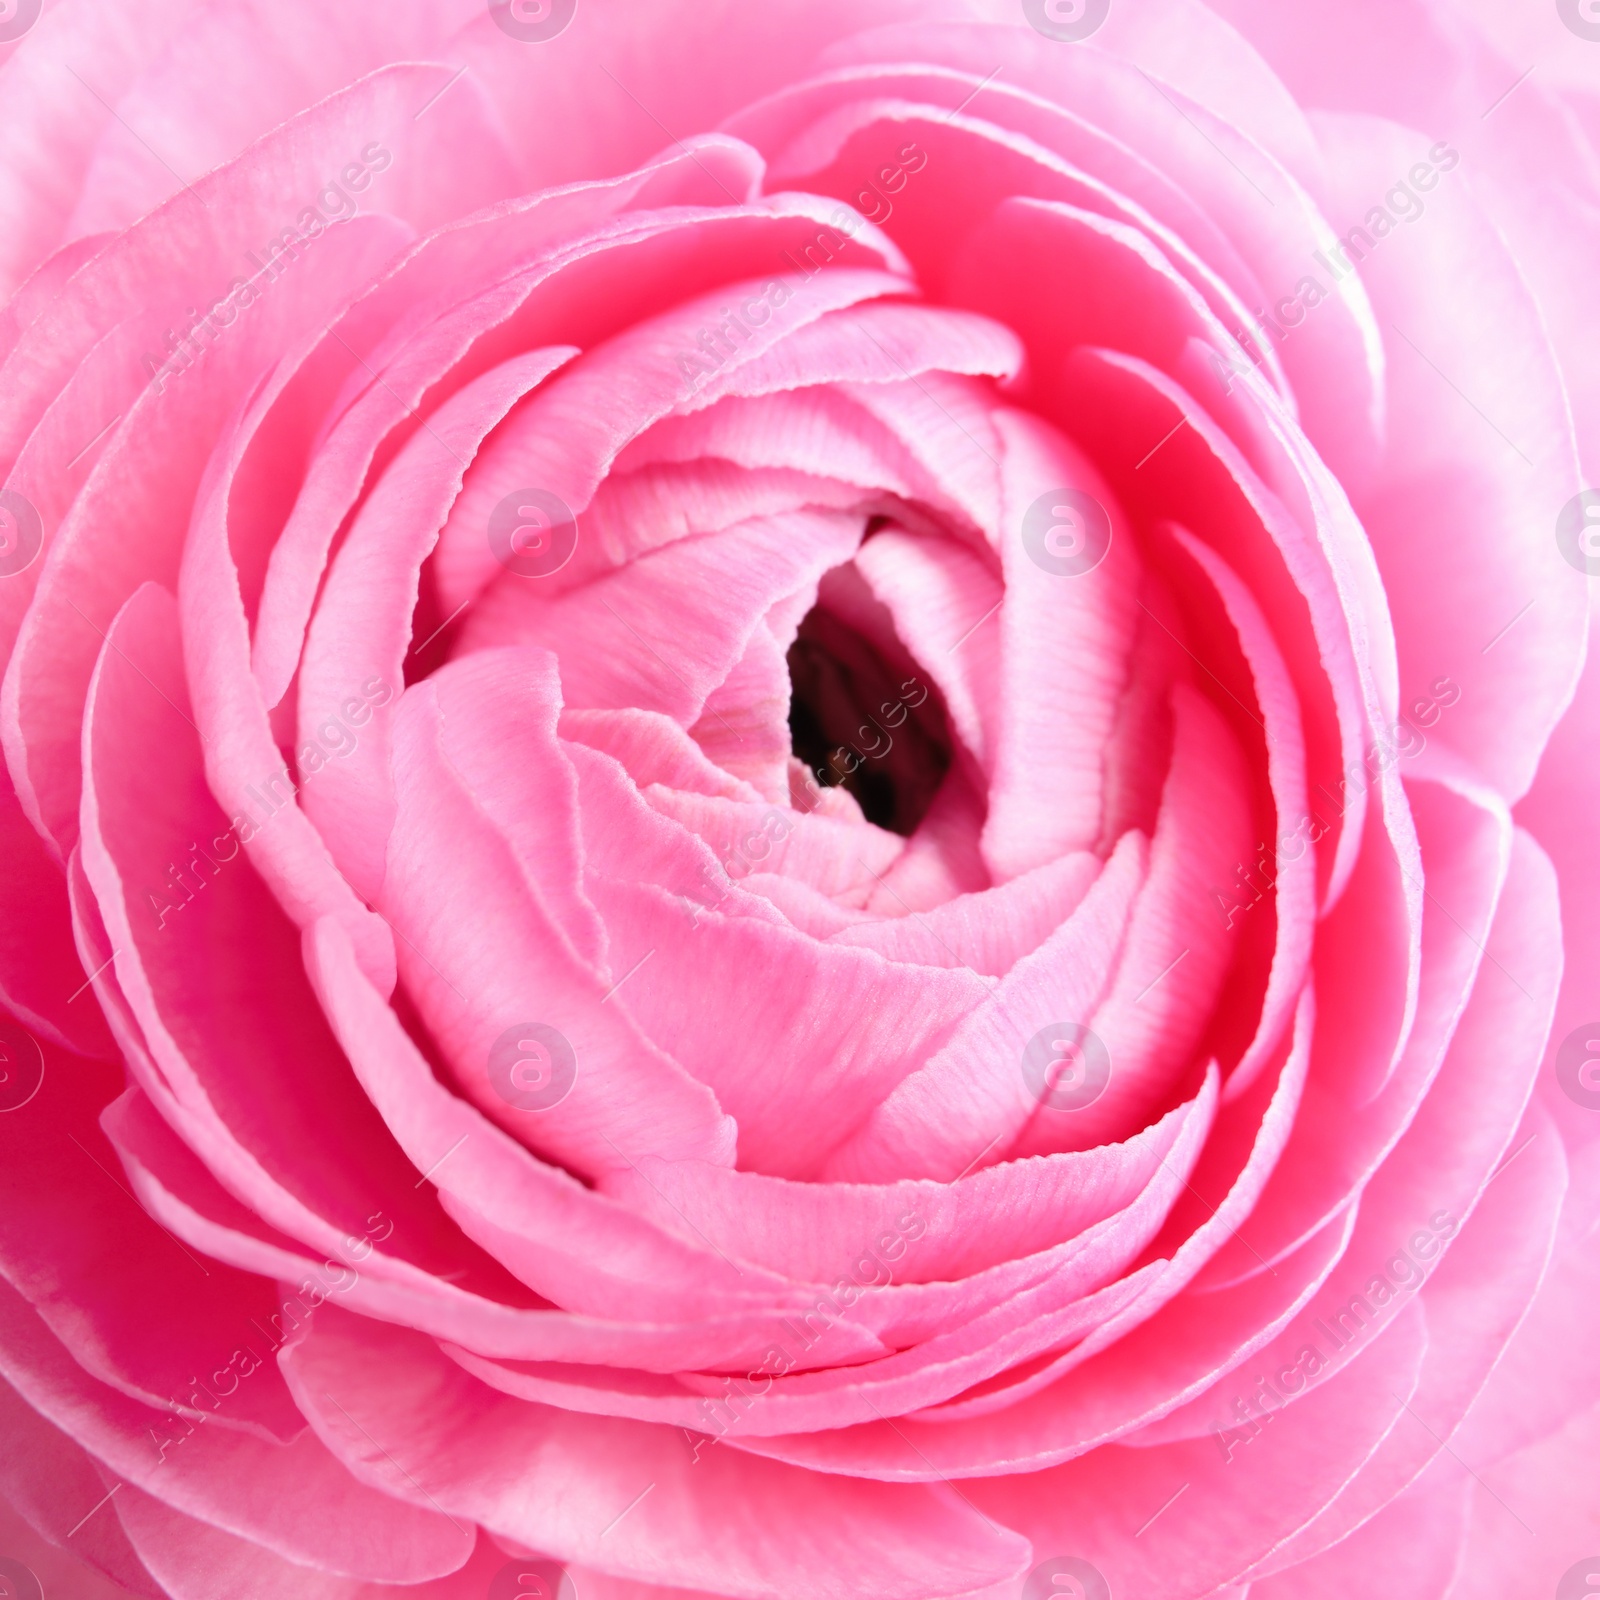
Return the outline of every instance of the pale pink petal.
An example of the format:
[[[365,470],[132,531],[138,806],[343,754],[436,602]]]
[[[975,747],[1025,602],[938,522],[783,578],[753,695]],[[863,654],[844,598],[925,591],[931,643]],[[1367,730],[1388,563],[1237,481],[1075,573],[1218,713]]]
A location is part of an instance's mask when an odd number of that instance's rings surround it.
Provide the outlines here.
[[[1358,478],[1372,469],[1383,434],[1382,342],[1371,306],[1357,284],[1341,283],[1284,337],[1260,327],[1267,305],[1292,293],[1333,233],[1305,190],[1272,155],[1246,137],[1226,115],[1219,116],[1133,63],[1118,61],[1099,50],[1042,50],[1022,29],[927,24],[865,35],[832,54],[838,61],[932,62],[966,71],[976,85],[1001,68],[1005,82],[1060,104],[1148,161],[1219,226],[1249,269],[1236,297],[1224,289],[1206,262],[1219,259],[1215,250],[1195,251],[1184,237],[1168,233],[1136,205],[1092,180],[1063,181],[1071,168],[1056,152],[1082,151],[1081,136],[1068,135],[1058,112],[1054,124],[1017,115],[1005,93],[978,100],[953,128],[1026,153],[1028,176],[1013,179],[997,159],[984,163],[982,180],[997,191],[1064,199],[1133,221],[1161,240],[1208,296],[1227,327],[1255,327],[1258,339],[1277,338],[1278,352],[1310,437],[1341,474]],[[923,112],[915,131],[944,171],[967,165],[939,129],[949,115]],[[936,262],[951,245],[936,232],[947,198],[937,208],[922,200],[922,230]],[[923,257],[906,236],[915,223],[890,219],[887,228],[921,269]],[[857,161],[836,163],[848,173],[871,159],[864,147]],[[909,184],[905,210],[920,202]],[[893,130],[897,143],[907,136],[903,126]],[[1015,125],[1028,133],[1001,135]]]
[[[674,1216],[743,1261],[763,1263],[793,1278],[822,1284],[856,1267],[855,1257],[876,1262],[870,1277],[885,1273],[897,1284],[955,1280],[1066,1241],[1129,1203],[1170,1156],[1181,1127],[1197,1113],[1192,1101],[1124,1145],[1007,1163],[980,1170],[951,1185],[915,1180],[883,1185],[806,1184],[701,1164],[648,1161],[607,1179],[606,1191],[626,1198],[637,1212],[666,1224]]]
[[[1240,1224],[1239,1237],[1221,1250],[1203,1280],[1213,1285],[1256,1273],[1343,1208],[1381,1166],[1435,1080],[1484,960],[1483,951],[1510,868],[1513,829],[1503,809],[1481,791],[1419,776],[1407,784],[1422,843],[1428,893],[1423,933],[1422,974],[1417,1020],[1394,1078],[1380,1096],[1371,1099],[1337,1054],[1319,1055],[1307,1085],[1304,1113],[1297,1122],[1283,1160],[1254,1214]]]
[[[686,727],[698,719],[710,694],[736,664],[749,637],[774,603],[852,556],[865,526],[860,517],[828,512],[792,512],[718,533],[685,539],[643,557],[581,589],[549,598],[515,572],[505,574],[470,616],[459,648],[462,653],[505,645],[539,645],[561,657],[563,702],[577,708],[617,709],[628,707],[665,712]]]
[[[5,219],[0,259],[0,300],[4,298],[65,240],[64,230],[97,143],[114,116],[111,106],[72,83],[69,72],[92,81],[98,95],[114,102],[199,8],[194,0],[166,0],[137,17],[84,4],[58,6],[34,30],[26,52],[0,66],[0,83],[17,145],[0,176],[0,213]]]
[[[431,680],[406,692],[394,725],[394,778],[397,809],[379,905],[397,931],[401,977],[461,1085],[481,1109],[536,1148],[593,1174],[649,1152],[732,1161],[737,1125],[720,1110],[714,1093],[640,1033],[623,1008],[605,1003],[626,966],[613,972],[575,945],[556,914],[559,903],[545,893],[449,751],[458,740],[468,752],[487,730],[476,724],[481,708],[441,692],[444,686]],[[572,1053],[571,1080],[549,1107],[523,1110],[493,1085],[490,1056],[511,1030],[530,1024],[554,1028]],[[559,703],[552,671],[541,682],[525,681],[522,712],[533,730],[552,730]],[[460,926],[494,927],[489,943],[462,943],[451,935]],[[606,956],[611,963],[637,959],[613,934]],[[543,759],[560,764],[560,752],[543,744]],[[530,864],[550,871],[552,850]],[[544,780],[558,789],[571,778],[561,774]],[[569,859],[566,896],[576,893]],[[449,866],[440,871],[440,848],[449,851]]]
[[[384,1600],[395,1593],[392,1585],[365,1582],[285,1560],[254,1542],[187,1515],[136,1488],[125,1486],[116,1496],[115,1513],[147,1568],[158,1578],[171,1600],[204,1600],[213,1595],[248,1593],[257,1600]],[[481,1600],[506,1560],[489,1539],[478,1534],[465,1563],[449,1574],[405,1588],[409,1600]],[[477,1532],[468,1524],[463,1529],[469,1537]]]
[[[890,958],[938,966],[965,966],[992,977],[1002,977],[1017,961],[1038,947],[1076,908],[1104,868],[1098,857],[1086,851],[1063,856],[996,888],[959,894],[917,915],[852,923],[831,934],[831,942],[873,949]]]
[[[70,222],[71,233],[126,227],[179,191],[183,183],[222,164],[291,117],[354,81],[394,60],[441,60],[440,46],[467,18],[467,0],[407,0],[389,13],[381,33],[358,8],[333,20],[300,0],[284,5],[202,6],[184,20],[186,25],[160,39],[163,47],[121,97],[97,144]],[[477,155],[510,185],[516,167],[502,140],[489,140],[493,119],[484,109],[463,107],[436,137],[448,141],[470,131]],[[389,200],[389,184],[363,176],[358,146],[336,149],[320,193],[329,194],[342,180],[351,204],[378,209]],[[418,93],[417,108],[429,101],[430,89]]]
[[[1445,174],[1429,197],[1426,229],[1403,229],[1361,261],[1360,270],[1381,316],[1388,347],[1390,437],[1380,476],[1356,501],[1372,539],[1395,617],[1402,678],[1420,708],[1402,707],[1413,720],[1431,718],[1429,686],[1445,675],[1461,687],[1460,699],[1428,734],[1467,758],[1482,776],[1513,801],[1527,790],[1538,754],[1572,694],[1581,662],[1586,613],[1584,584],[1561,557],[1556,519],[1582,487],[1561,377],[1536,306],[1507,250],[1463,183]],[[1350,208],[1365,201],[1427,154],[1424,138],[1367,118],[1320,120],[1334,184]],[[1476,264],[1470,280],[1450,278],[1442,264],[1467,258]]]
[[[1485,1600],[1523,1584],[1552,1594],[1563,1579],[1593,1588],[1595,1507],[1589,1466],[1600,1438],[1600,1407],[1592,1407],[1569,1420],[1562,1430],[1478,1474],[1471,1486],[1467,1534],[1450,1600]]]
[[[853,1579],[861,1549],[871,1549],[873,1593],[882,1600],[942,1600],[1020,1576],[1026,1567],[1026,1542],[947,1493],[920,1487],[846,1483],[714,1449],[695,1458],[680,1432],[633,1422],[582,1417],[494,1393],[416,1336],[333,1312],[283,1358],[290,1382],[319,1432],[362,1479],[413,1495],[408,1478],[455,1513],[520,1543],[626,1576],[762,1600],[775,1600],[804,1582],[823,1600],[842,1600],[860,1589]],[[730,1501],[744,1507],[748,1516],[732,1527],[724,1514]],[[337,1392],[340,1410],[321,1398]],[[470,1450],[452,1444],[470,1438]]]
[[[833,1181],[884,1181],[907,1176],[953,1178],[990,1157],[998,1158],[1038,1108],[1037,1095],[1023,1072],[1024,1051],[1037,1029],[1059,1022],[1078,1022],[1091,1014],[1110,977],[1147,870],[1145,841],[1129,834],[1072,915],[1032,953],[1017,963],[963,1022],[947,1044],[902,1081],[832,1153],[822,1171]]]
[[[1109,985],[1088,1013],[1064,1020],[1087,1022],[1109,1057],[1109,1075],[1101,1095],[1084,1107],[1058,1111],[1049,1097],[1042,1097],[1026,1129],[1010,1148],[1011,1155],[1036,1154],[1059,1148],[1088,1148],[1131,1131],[1155,1115],[1189,1073],[1233,955],[1237,938],[1216,914],[1215,888],[1250,851],[1247,776],[1236,738],[1207,699],[1183,684],[1174,691],[1173,751],[1157,827],[1151,842],[1148,874],[1139,891]]]
[[[995,573],[973,554],[952,540],[922,538],[888,527],[865,542],[854,563],[876,597],[889,611],[895,630],[941,692],[953,731],[981,769],[988,770],[995,736],[999,696],[999,627],[991,620],[1004,602],[1004,590]]]
[[[698,349],[695,335],[722,322],[725,298],[765,292],[772,313],[718,360],[742,365],[794,330],[841,306],[906,289],[903,280],[863,266],[839,271],[796,291],[776,278],[739,283],[739,254],[724,250],[717,288],[695,294],[694,278],[681,268],[678,295],[685,303],[645,319],[598,346],[498,432],[476,465],[441,537],[437,568],[441,600],[447,610],[476,595],[499,570],[484,531],[491,510],[510,492],[532,483],[576,512],[588,505],[600,480],[632,440],[691,397],[695,378],[709,358]],[[775,253],[804,213],[798,200],[787,206],[772,201],[770,210],[723,213],[717,231],[707,216],[696,231],[709,238],[738,224],[763,235],[766,249]],[[585,550],[573,575],[603,570],[604,560]],[[659,298],[666,286],[652,285]]]
[[[1124,683],[1134,626],[1137,562],[1127,524],[1092,463],[1062,436],[1020,412],[998,413],[1002,439],[1003,527],[1001,550],[1007,593],[997,618],[1000,639],[995,732],[983,855],[1001,882],[1065,850],[1090,848],[1100,836],[1104,750]],[[1041,565],[1023,542],[1046,495],[1077,494],[1098,503],[1100,520],[1072,500],[1077,556],[1093,566],[1064,574]],[[1045,525],[1055,529],[1060,512],[1046,506]]]
[[[1267,769],[1276,819],[1270,880],[1274,896],[1275,939],[1270,972],[1255,1034],[1229,1080],[1228,1093],[1231,1098],[1247,1087],[1261,1069],[1290,1015],[1312,952],[1315,917],[1315,870],[1310,838],[1305,837],[1305,751],[1300,719],[1284,663],[1263,613],[1236,576],[1207,549],[1178,530],[1175,535],[1215,587],[1248,665],[1267,749]],[[1232,897],[1242,876],[1245,888],[1260,894],[1248,863],[1223,890],[1229,901],[1224,919],[1230,928],[1246,896]]]
[[[1273,1577],[1250,1583],[1247,1593],[1255,1600],[1338,1600],[1371,1581],[1373,1573],[1382,1572],[1385,1594],[1396,1600],[1443,1600],[1459,1568],[1472,1484],[1443,1459],[1439,1468],[1402,1494],[1338,1545]]]
[[[1593,1402],[1596,1388],[1593,1364],[1569,1330],[1588,1316],[1600,1270],[1593,1247],[1595,1222],[1600,1215],[1600,1164],[1592,1146],[1569,1155],[1569,1179],[1553,1253],[1527,1316],[1503,1350],[1500,1361],[1456,1436],[1455,1447],[1463,1460],[1481,1469],[1557,1431],[1575,1408]],[[1547,1121],[1530,1116],[1525,1133],[1519,1132],[1516,1149],[1535,1136],[1545,1143],[1554,1142]]]
[[[83,1373],[14,1292],[0,1284],[0,1375],[48,1420],[65,1431],[120,1478],[209,1523],[242,1534],[287,1557],[349,1575],[397,1582],[420,1581],[457,1568],[471,1545],[460,1529],[433,1509],[414,1507],[356,1481],[308,1429],[292,1444],[267,1444],[244,1433],[167,1421],[167,1412],[116,1393]]]
[[[130,1201],[118,1175],[118,1158],[96,1124],[100,1107],[121,1092],[121,1075],[49,1052],[37,1107],[52,1117],[52,1133],[43,1137],[12,1117],[0,1126],[7,1201],[0,1226],[0,1258],[7,1278],[87,1373],[125,1394],[184,1418],[271,1439],[291,1439],[305,1426],[274,1371],[255,1371],[246,1353],[252,1316],[265,1320],[276,1310],[276,1295],[268,1282],[189,1254]],[[159,1299],[149,1293],[153,1275],[165,1284]]]
[[[923,1481],[945,1476],[990,1475],[1034,1471],[1090,1452],[1207,1388],[1285,1325],[1337,1258],[1347,1240],[1349,1227],[1334,1226],[1281,1266],[1278,1277],[1196,1301],[1180,1295],[1145,1322],[1050,1385],[1032,1387],[1010,1384],[985,1386],[1016,1402],[984,1406],[985,1390],[927,1413],[831,1433],[741,1442],[741,1448],[829,1471],[892,1481]]]
[[[86,1055],[109,1057],[115,1051],[101,1015],[87,995],[87,977],[74,950],[62,872],[17,803],[7,775],[0,775],[0,851],[7,866],[0,893],[0,1001],[31,1030]]]
[[[728,1333],[736,1348],[749,1338],[752,1325],[774,1333],[779,1312],[806,1308],[808,1298],[771,1274],[735,1265],[701,1231],[688,1240],[543,1163],[440,1085],[393,1015],[352,963],[348,944],[330,921],[315,928],[307,941],[313,976],[356,1071],[402,1146],[440,1191],[442,1203],[467,1234],[498,1255],[533,1288],[573,1310],[611,1318],[646,1316],[656,1321],[698,1322],[707,1332]],[[447,1160],[470,1141],[473,1147],[466,1161]]]
[[[1540,1245],[1553,1242],[1566,1176],[1557,1141],[1548,1137],[1541,1152],[1530,1151],[1525,1165],[1498,1178],[1492,1202],[1476,1210],[1420,1293],[1428,1324],[1428,1349],[1417,1387],[1408,1403],[1407,1426],[1390,1434],[1358,1479],[1316,1520],[1273,1556],[1267,1570],[1282,1573],[1334,1546],[1396,1499],[1435,1462],[1448,1473],[1462,1461],[1459,1426],[1533,1299],[1547,1259]],[[1371,1282],[1388,1282],[1397,1260],[1391,1256]],[[1532,1132],[1552,1132],[1542,1114],[1530,1119]]]
[[[407,443],[371,488],[325,578],[300,662],[297,720],[303,743],[297,748],[302,805],[352,886],[369,902],[377,898],[395,803],[389,773],[392,723],[409,654],[419,575],[476,452],[514,406],[578,353],[573,347],[555,347],[514,358],[457,391]],[[330,760],[316,740],[324,723],[339,727]],[[371,685],[388,685],[392,691],[374,705]],[[353,720],[358,731],[346,729],[341,718]]]
[[[375,457],[393,435],[405,436],[425,398],[445,399],[450,388],[503,360],[498,338],[507,322],[537,331],[542,301],[568,273],[603,268],[610,250],[669,237],[684,225],[682,219],[661,219],[655,229],[627,230],[609,220],[631,203],[689,203],[707,156],[690,145],[621,178],[534,195],[442,229],[421,242],[358,302],[349,332],[362,337],[365,319],[376,319],[381,337],[369,360],[350,361],[344,390],[328,418],[286,521],[269,555],[253,661],[269,706],[278,704],[293,675],[321,575],[340,522],[355,503]],[[414,312],[391,329],[384,326],[414,302],[443,308],[416,328]],[[574,232],[586,235],[586,248],[552,260],[551,248]],[[613,305],[613,316],[625,317],[631,306]],[[463,278],[478,291],[461,296]]]
[[[1072,1548],[1091,1560],[1121,1592],[1172,1590],[1199,1595],[1241,1577],[1253,1559],[1268,1553],[1318,1513],[1359,1470],[1402,1416],[1426,1351],[1425,1320],[1415,1304],[1340,1377],[1285,1412],[1247,1451],[1228,1462],[1210,1438],[1145,1450],[1111,1449],[1029,1477],[981,1481],[963,1487],[979,1506],[1006,1517],[1040,1549]]]
[[[1383,1269],[1397,1251],[1406,1253],[1418,1283],[1428,1281],[1449,1241],[1458,1233],[1507,1154],[1532,1087],[1543,1023],[1553,1000],[1554,973],[1549,962],[1529,958],[1556,937],[1553,884],[1548,865],[1523,835],[1515,851],[1512,883],[1487,943],[1491,966],[1482,974],[1437,1082],[1389,1158],[1361,1194],[1357,1225],[1344,1260],[1296,1319],[1259,1358],[1263,1369],[1291,1366],[1307,1345],[1321,1352],[1322,1363],[1306,1385],[1311,1390],[1340,1370],[1405,1309],[1406,1299],[1389,1279],[1406,1280],[1413,1275],[1404,1268]],[[1531,1190],[1522,1226],[1525,1238],[1549,1237],[1555,1210],[1548,1182]],[[1214,1424],[1204,1399],[1151,1430],[1158,1439],[1203,1433]],[[1553,1186],[1558,1194],[1563,1173],[1557,1164]]]

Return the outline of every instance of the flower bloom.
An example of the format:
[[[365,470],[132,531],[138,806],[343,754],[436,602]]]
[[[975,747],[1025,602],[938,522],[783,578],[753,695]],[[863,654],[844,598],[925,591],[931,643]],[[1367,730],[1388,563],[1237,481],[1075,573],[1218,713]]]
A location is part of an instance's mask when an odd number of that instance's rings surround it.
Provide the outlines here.
[[[1600,365],[1591,281],[1600,204],[1587,6],[1490,43],[1461,4],[1359,0],[1325,16],[1260,0],[825,0],[751,8],[475,0],[161,0],[134,18],[86,0],[0,4],[0,634],[5,876],[0,895],[0,1354],[7,1591],[143,1595],[526,1600],[1303,1597],[1375,1587],[1396,1600],[1587,1593],[1592,1481],[1547,1439],[1600,1398],[1580,1337],[1598,1306],[1600,1046],[1592,819],[1600,691],[1584,670],[1589,577],[1600,571]],[[1531,1459],[1556,1533],[1528,1557],[1483,1476]],[[1555,64],[1513,83],[1523,47]]]

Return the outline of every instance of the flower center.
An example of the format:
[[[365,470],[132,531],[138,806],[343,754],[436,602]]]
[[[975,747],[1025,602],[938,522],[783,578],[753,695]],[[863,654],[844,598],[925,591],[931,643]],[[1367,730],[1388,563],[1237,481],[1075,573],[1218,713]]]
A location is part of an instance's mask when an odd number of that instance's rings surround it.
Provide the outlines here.
[[[820,605],[807,614],[787,655],[791,689],[789,724],[793,751],[825,787],[842,786],[855,798],[868,822],[903,836],[910,836],[924,817],[952,762],[951,744],[943,701],[930,680],[901,648],[892,653],[905,658],[895,663],[864,635]]]

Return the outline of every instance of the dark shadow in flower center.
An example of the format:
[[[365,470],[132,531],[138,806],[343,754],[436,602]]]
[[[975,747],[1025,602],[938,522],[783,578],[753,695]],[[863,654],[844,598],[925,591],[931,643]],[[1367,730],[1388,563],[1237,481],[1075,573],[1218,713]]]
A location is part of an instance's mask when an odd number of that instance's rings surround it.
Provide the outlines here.
[[[868,821],[905,837],[912,834],[925,816],[951,764],[951,744],[943,700],[927,675],[911,665],[892,666],[870,640],[819,605],[806,616],[787,655],[791,687],[789,723],[793,751],[824,787],[842,786],[855,798]]]

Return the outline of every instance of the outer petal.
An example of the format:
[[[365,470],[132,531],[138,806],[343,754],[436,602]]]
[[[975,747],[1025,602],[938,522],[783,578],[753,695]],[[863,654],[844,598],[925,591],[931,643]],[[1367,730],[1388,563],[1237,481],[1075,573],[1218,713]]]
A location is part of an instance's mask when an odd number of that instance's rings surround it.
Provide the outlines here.
[[[319,1431],[359,1476],[404,1497],[430,1496],[512,1540],[626,1576],[761,1600],[783,1600],[804,1582],[825,1600],[843,1600],[858,1588],[854,1575],[862,1548],[872,1550],[873,1582],[882,1600],[925,1600],[962,1595],[1021,1575],[1027,1560],[1026,1542],[948,1494],[920,1488],[850,1484],[714,1450],[697,1461],[678,1431],[574,1415],[493,1393],[415,1336],[333,1312],[283,1358],[292,1387]],[[730,1502],[746,1509],[736,1526],[725,1520]]]
[[[1372,538],[1395,619],[1402,681],[1429,718],[1427,686],[1448,675],[1461,687],[1460,701],[1440,723],[1436,735],[1512,801],[1528,790],[1536,761],[1576,685],[1586,627],[1585,584],[1560,556],[1556,520],[1582,486],[1561,374],[1536,304],[1508,250],[1463,183],[1445,172],[1431,195],[1426,226],[1375,242],[1359,264],[1390,344],[1390,438],[1381,473],[1356,502]],[[1337,191],[1346,210],[1357,215],[1425,154],[1423,138],[1368,118],[1323,118],[1319,124]],[[1453,272],[1447,264],[1471,262],[1470,273]]]
[[[469,1537],[434,1510],[412,1506],[357,1482],[309,1432],[292,1445],[269,1445],[233,1430],[168,1430],[163,1412],[109,1391],[81,1372],[10,1288],[0,1288],[0,1368],[27,1400],[119,1476],[214,1525],[245,1535],[296,1560],[352,1575],[392,1581],[419,1581],[457,1568],[470,1548]]]

